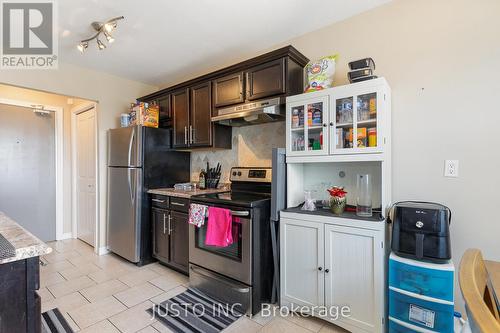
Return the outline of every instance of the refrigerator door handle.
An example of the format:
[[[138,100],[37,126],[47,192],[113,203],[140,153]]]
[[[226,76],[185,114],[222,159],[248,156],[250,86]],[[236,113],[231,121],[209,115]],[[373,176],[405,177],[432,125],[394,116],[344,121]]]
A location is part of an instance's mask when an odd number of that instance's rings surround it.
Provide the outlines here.
[[[128,153],[128,165],[131,165],[132,159],[132,149],[134,145],[135,137],[135,128],[132,128],[132,130],[129,142]]]
[[[135,179],[133,182],[131,179],[131,170],[133,169],[127,169],[127,175],[128,185],[130,196],[131,202],[134,206],[135,202],[135,186],[136,188]]]

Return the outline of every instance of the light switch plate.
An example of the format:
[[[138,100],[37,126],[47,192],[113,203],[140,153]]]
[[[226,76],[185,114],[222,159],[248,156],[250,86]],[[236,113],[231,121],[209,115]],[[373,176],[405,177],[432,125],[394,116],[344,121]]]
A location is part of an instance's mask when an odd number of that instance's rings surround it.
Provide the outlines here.
[[[447,177],[458,177],[459,173],[459,161],[457,160],[445,160],[444,176]]]

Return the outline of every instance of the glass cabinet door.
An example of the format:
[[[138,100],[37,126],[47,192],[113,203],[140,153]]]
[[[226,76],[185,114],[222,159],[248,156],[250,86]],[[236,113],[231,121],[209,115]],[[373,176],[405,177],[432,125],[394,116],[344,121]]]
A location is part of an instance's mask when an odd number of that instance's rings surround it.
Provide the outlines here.
[[[291,107],[291,117],[290,140],[290,150],[293,152],[298,152],[305,151],[305,144],[306,140],[304,123],[305,117],[305,105],[299,105]]]
[[[379,128],[378,124],[380,103],[379,99],[380,95],[376,89],[366,93],[361,91],[359,93],[346,96],[336,96],[334,109],[335,117],[334,129],[333,133],[331,153],[338,154],[372,152],[378,152],[380,149],[378,137],[379,137]]]
[[[354,117],[353,119],[354,112],[353,97],[347,97],[345,98],[336,99],[335,112],[335,130],[334,134],[333,134],[335,138],[334,143],[334,149],[339,150],[351,148],[353,147],[353,140],[352,136],[354,127]]]
[[[291,116],[289,135],[289,149],[292,154],[297,155],[320,155],[328,153],[328,133],[327,129],[328,117],[328,96],[326,96],[301,103],[293,104],[289,109]]]
[[[368,94],[357,95],[357,135],[356,148],[377,148],[377,93],[368,93]]]

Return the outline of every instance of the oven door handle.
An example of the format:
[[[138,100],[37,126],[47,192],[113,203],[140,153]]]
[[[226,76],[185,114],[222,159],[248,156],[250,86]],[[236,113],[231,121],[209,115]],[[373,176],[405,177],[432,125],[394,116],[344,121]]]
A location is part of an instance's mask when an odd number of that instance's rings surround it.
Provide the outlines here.
[[[247,211],[235,211],[231,210],[231,214],[232,216],[243,217],[248,216],[251,214]]]
[[[242,293],[248,293],[250,290],[250,288],[238,288],[228,282],[225,281],[221,279],[222,280],[217,280],[227,285],[232,289]],[[191,270],[195,273],[201,275],[205,277],[213,280],[214,278],[214,277],[204,273],[203,272],[198,270],[194,267],[191,264]]]

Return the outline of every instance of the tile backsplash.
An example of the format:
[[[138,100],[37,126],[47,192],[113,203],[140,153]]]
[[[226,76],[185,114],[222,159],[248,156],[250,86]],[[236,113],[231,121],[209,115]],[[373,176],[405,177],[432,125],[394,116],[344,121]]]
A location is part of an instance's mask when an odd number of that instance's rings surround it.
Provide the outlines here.
[[[210,164],[210,167],[215,167],[218,162],[222,164],[222,170],[221,183],[225,183],[229,182],[229,174],[231,166],[256,167],[271,167],[272,148],[279,147],[285,147],[285,122],[282,121],[278,122],[242,127],[234,127],[232,137],[232,150],[192,151],[191,156],[191,180],[197,182],[201,169],[206,169],[207,160]]]

